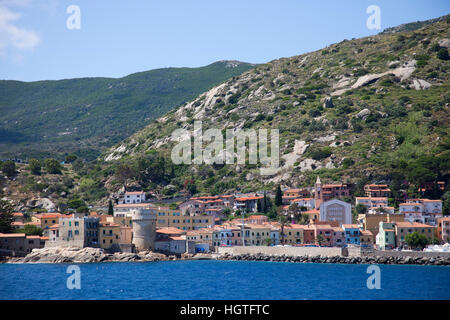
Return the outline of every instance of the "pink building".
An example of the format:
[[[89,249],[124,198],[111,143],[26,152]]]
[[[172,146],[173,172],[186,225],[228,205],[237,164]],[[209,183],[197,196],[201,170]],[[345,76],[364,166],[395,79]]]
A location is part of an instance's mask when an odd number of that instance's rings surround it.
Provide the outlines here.
[[[339,227],[333,227],[333,232],[332,241],[331,245],[334,247],[341,247],[345,245],[345,234],[343,229]]]

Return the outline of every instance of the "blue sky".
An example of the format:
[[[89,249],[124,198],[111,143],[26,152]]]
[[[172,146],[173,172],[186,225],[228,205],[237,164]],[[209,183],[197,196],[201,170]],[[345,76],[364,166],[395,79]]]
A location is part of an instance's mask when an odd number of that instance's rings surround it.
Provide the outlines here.
[[[210,0],[155,1],[151,0],[0,0],[0,79],[10,79],[27,81],[101,76],[106,77],[120,77],[135,72],[166,67],[194,67],[206,65],[218,60],[232,59],[255,63],[263,63],[282,57],[288,57],[319,49],[336,42],[375,34],[386,28],[404,23],[433,18],[450,13],[450,0],[413,1],[409,0],[369,0],[316,1],[288,0],[267,1],[263,0],[218,1]],[[365,24],[369,16],[365,11],[369,5],[378,5],[381,11],[381,30],[369,30]],[[81,11],[81,29],[69,30],[65,24],[70,15],[65,11],[69,5],[78,5]]]

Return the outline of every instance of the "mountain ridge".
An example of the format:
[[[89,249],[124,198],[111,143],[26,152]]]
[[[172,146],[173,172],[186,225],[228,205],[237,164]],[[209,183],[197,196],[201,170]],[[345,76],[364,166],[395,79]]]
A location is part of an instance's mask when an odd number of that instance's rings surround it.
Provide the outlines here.
[[[162,68],[134,73],[120,78],[94,77],[26,82],[14,80],[0,80],[0,130],[2,134],[0,141],[0,157],[43,157],[66,153],[70,150],[77,149],[79,155],[91,160],[98,155],[100,150],[117,142],[141,128],[150,120],[159,116],[182,103],[191,99],[203,91],[227,79],[253,67],[253,64],[233,61],[235,67],[228,67],[229,61],[220,61],[198,68]]]

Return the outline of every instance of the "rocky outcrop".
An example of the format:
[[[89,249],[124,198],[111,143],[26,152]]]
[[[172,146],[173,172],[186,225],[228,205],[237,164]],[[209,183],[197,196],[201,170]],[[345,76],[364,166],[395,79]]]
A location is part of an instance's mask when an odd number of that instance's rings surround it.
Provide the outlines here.
[[[267,255],[259,253],[257,254],[249,254],[233,255],[226,253],[216,258],[220,260],[255,261],[289,262],[306,263],[328,263],[351,264],[400,264],[423,265],[435,265],[446,266],[450,265],[450,258],[442,257],[432,258],[434,257],[411,257],[407,256],[403,257],[387,257],[367,256],[359,257],[347,256],[349,257],[341,256],[290,256],[286,255],[276,256]]]
[[[362,119],[364,119],[371,114],[371,111],[368,109],[366,108],[362,110],[355,115],[355,118]]]
[[[50,199],[46,198],[41,198],[37,199],[32,199],[28,201],[27,202],[26,206],[32,209],[44,209],[48,212],[52,212],[56,211],[56,207],[55,205]]]
[[[334,103],[333,105],[332,98],[330,97],[328,97],[324,99],[323,103],[323,107],[326,108],[334,108]]]
[[[357,81],[350,88],[355,89],[367,85],[376,81],[380,78],[387,75],[392,74],[394,75],[402,81],[408,79],[415,70],[416,66],[416,60],[412,60],[404,63],[402,66],[392,70],[387,71],[383,73],[374,74],[370,74],[359,77]]]
[[[49,248],[35,249],[28,255],[22,258],[12,258],[7,262],[12,263],[79,263],[102,262],[119,262],[142,261],[164,261],[169,259],[164,254],[156,253],[149,251],[145,251],[137,253],[117,252],[113,254],[108,253],[103,250],[104,249],[87,247],[81,249],[73,247],[62,248],[56,247],[51,247]]]
[[[411,87],[415,89],[416,90],[425,90],[431,87],[431,84],[424,80],[420,79],[416,79],[412,81],[414,82],[413,83]]]
[[[447,38],[446,38],[439,40],[439,42],[438,43],[440,47],[449,48],[450,48],[450,40]]]

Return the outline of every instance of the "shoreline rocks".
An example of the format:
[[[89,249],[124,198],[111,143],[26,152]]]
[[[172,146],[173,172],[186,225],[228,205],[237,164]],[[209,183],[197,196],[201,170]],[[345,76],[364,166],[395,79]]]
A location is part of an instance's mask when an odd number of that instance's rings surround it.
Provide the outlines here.
[[[108,253],[104,250],[100,248],[78,248],[70,247],[66,248],[50,247],[51,248],[34,249],[31,253],[24,257],[2,257],[0,263],[89,263],[112,262],[147,262],[166,261],[189,260],[217,260],[250,261],[282,262],[303,263],[322,263],[345,264],[379,264],[402,265],[429,265],[450,266],[450,257],[436,257],[386,256],[321,256],[309,256],[269,255],[260,253],[254,254],[244,254],[234,255],[227,253],[221,255],[217,254],[184,254],[179,257],[172,255],[168,256],[164,254],[150,251],[144,251],[137,253],[122,252]]]
[[[108,253],[104,250],[100,248],[94,248],[88,247],[80,249],[80,248],[69,247],[65,248],[51,247],[50,248],[34,249],[31,253],[24,257],[13,257],[7,258],[6,263],[85,263],[108,262],[136,262],[140,261],[144,262],[163,261],[169,260],[166,255],[149,251],[144,251],[137,253],[120,252]]]
[[[391,257],[377,256],[362,256],[364,257],[350,256],[346,257],[342,256],[333,256],[329,257],[325,256],[286,256],[288,255],[273,256],[259,253],[257,254],[247,254],[233,255],[226,253],[216,258],[219,260],[253,261],[289,262],[304,263],[323,263],[346,264],[386,264],[409,265],[435,265],[446,266],[450,265],[450,258],[440,257],[412,257],[408,256],[402,257],[397,257],[389,256]]]

